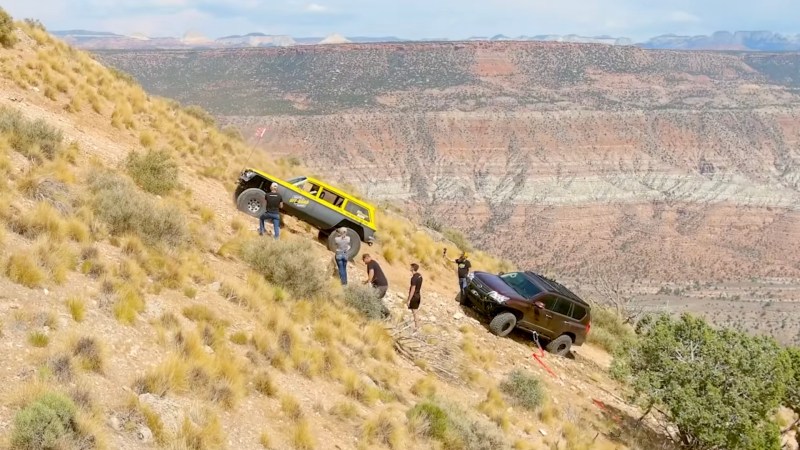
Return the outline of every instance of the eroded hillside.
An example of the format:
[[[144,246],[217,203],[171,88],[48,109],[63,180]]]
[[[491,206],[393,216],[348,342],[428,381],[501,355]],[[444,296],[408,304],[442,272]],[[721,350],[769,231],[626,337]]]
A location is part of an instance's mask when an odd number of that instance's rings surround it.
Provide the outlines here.
[[[236,211],[231,201],[232,182],[250,149],[231,132],[221,132],[203,111],[147,95],[141,88],[82,53],[56,42],[35,25],[19,23],[13,48],[0,50],[0,336],[0,447],[100,449],[280,449],[421,448],[520,449],[561,448],[638,449],[666,448],[663,437],[646,427],[632,428],[640,411],[624,402],[622,388],[608,378],[608,355],[589,344],[578,350],[574,359],[544,357],[556,375],[551,376],[531,359],[530,337],[496,338],[453,301],[453,268],[439,257],[442,246],[457,252],[455,244],[384,209],[379,214],[382,242],[368,251],[378,254],[392,283],[387,303],[395,316],[389,324],[366,319],[350,306],[355,300],[334,281],[330,256],[307,226],[287,218],[280,244],[255,237],[255,223]],[[402,298],[411,261],[421,262],[426,278],[422,329],[411,336]],[[248,161],[282,177],[306,169],[265,152]],[[476,268],[508,271],[507,264],[477,251],[472,257]],[[364,279],[363,263],[351,265],[353,281]],[[274,255],[265,268],[261,254]]]
[[[196,52],[103,52],[99,58],[136,76],[148,90],[207,107],[225,123],[239,126],[247,136],[259,125],[270,129],[260,146],[271,153],[300,157],[318,172],[350,182],[374,198],[403,201],[432,227],[455,226],[481,245],[521,265],[573,278],[591,292],[598,279],[622,279],[630,294],[675,311],[709,304],[704,313],[717,322],[773,334],[785,341],[797,340],[797,331],[782,323],[783,312],[769,308],[774,300],[797,304],[796,288],[800,274],[800,228],[800,96],[797,89],[800,55],[658,51],[612,46],[546,43],[434,43]],[[741,313],[732,318],[698,297],[661,296],[665,284],[685,293],[698,283],[712,293],[701,298],[735,302]]]

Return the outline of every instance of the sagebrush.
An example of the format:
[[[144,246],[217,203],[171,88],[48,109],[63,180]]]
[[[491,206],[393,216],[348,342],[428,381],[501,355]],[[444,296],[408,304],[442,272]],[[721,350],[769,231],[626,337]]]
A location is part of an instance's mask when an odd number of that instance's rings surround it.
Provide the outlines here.
[[[149,150],[145,153],[131,152],[126,161],[126,168],[129,174],[140,187],[146,191],[155,194],[160,195],[168,193],[177,187],[178,183],[178,164],[169,152],[163,149],[161,150]]]
[[[75,433],[75,420],[76,408],[72,401],[61,394],[47,393],[20,411],[14,418],[14,426],[11,437],[11,444],[13,448],[23,450],[54,449],[61,438]]]
[[[42,119],[32,120],[26,119],[19,111],[0,106],[0,134],[4,134],[13,149],[30,158],[36,159],[45,158],[52,159],[61,147],[63,139],[63,134],[60,130],[51,126]]]
[[[512,399],[517,404],[529,410],[533,410],[541,406],[544,399],[544,391],[538,378],[531,374],[521,369],[515,369],[500,386],[501,390]]]
[[[370,286],[348,284],[344,290],[344,299],[346,304],[357,311],[366,318],[372,320],[378,320],[388,316],[388,310],[381,299],[378,298],[377,291]]]
[[[151,243],[163,243],[174,246],[184,243],[188,237],[188,232],[185,217],[181,212],[167,206],[137,189],[129,180],[110,173],[102,173],[90,175],[89,182],[90,188],[94,194],[93,204],[96,214],[108,224],[111,232],[115,234],[134,233],[140,236],[144,240]]]
[[[325,273],[320,263],[314,256],[314,250],[310,242],[297,240],[284,240],[276,241],[272,239],[255,238],[244,242],[241,248],[241,256],[252,268],[264,276],[267,280],[288,290],[300,298],[312,298],[322,293],[327,287]]]

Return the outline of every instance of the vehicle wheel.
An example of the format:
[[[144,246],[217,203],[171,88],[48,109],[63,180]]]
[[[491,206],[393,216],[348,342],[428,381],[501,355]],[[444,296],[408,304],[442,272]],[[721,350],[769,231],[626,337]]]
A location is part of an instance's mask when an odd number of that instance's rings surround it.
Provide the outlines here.
[[[347,234],[350,239],[350,250],[347,255],[348,260],[351,261],[357,256],[360,250],[361,241],[359,236],[357,232],[351,228],[347,228]],[[327,243],[328,247],[331,251],[335,251],[336,247],[335,241],[336,233],[334,229],[327,237]]]
[[[265,193],[263,190],[256,188],[249,188],[242,192],[237,199],[237,208],[241,211],[246,213],[254,217],[260,217],[263,213],[265,209]]]
[[[566,356],[569,352],[573,343],[571,337],[566,335],[562,335],[557,338],[549,342],[546,347],[547,351],[558,356]]]
[[[489,325],[490,331],[497,336],[503,337],[509,334],[514,328],[517,321],[515,315],[509,312],[503,312],[493,318]]]

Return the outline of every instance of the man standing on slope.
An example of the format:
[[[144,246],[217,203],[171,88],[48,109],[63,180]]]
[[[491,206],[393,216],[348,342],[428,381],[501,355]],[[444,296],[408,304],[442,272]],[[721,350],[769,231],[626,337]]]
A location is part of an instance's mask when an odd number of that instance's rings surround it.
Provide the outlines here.
[[[415,327],[415,329],[418,329],[418,324],[417,311],[419,308],[421,301],[421,288],[423,280],[422,276],[419,272],[419,265],[413,262],[410,266],[412,274],[411,278],[407,303],[407,307],[412,311]]]
[[[265,226],[265,220],[271,220],[273,224],[273,236],[275,240],[279,239],[280,229],[280,210],[283,206],[282,197],[277,191],[278,185],[275,183],[271,183],[270,190],[265,196],[266,203],[265,212],[259,217],[259,235],[263,236],[266,231]]]
[[[364,282],[364,284],[369,284],[377,290],[378,298],[381,303],[381,313],[384,318],[388,317],[390,313],[388,309],[382,300],[385,296],[388,289],[388,281],[377,261],[373,260],[369,254],[364,254],[362,257],[363,262],[366,264],[368,277]]]
[[[457,274],[459,283],[460,297],[460,302],[463,304],[466,300],[466,289],[468,282],[467,277],[471,268],[471,264],[468,258],[468,254],[463,250],[460,257],[454,260],[450,260],[446,255],[446,249],[444,249],[443,255],[450,261],[457,264]]]

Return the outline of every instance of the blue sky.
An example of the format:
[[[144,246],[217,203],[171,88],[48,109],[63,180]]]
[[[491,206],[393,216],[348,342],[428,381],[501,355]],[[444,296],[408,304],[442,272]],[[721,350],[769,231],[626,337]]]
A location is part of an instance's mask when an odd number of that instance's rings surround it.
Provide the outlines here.
[[[568,34],[625,36],[640,40],[663,33],[704,34],[719,30],[769,30],[790,33],[800,33],[800,17],[798,0],[544,0],[406,0],[402,1],[374,0],[34,0],[0,0],[0,5],[17,18],[36,17],[52,30],[73,29],[77,28],[128,34],[139,32],[151,36],[179,36],[188,30],[198,31],[210,37],[253,32],[299,36],[322,36],[335,33],[353,36],[397,36],[409,38],[439,37],[458,38],[504,34],[509,36],[547,34]]]

